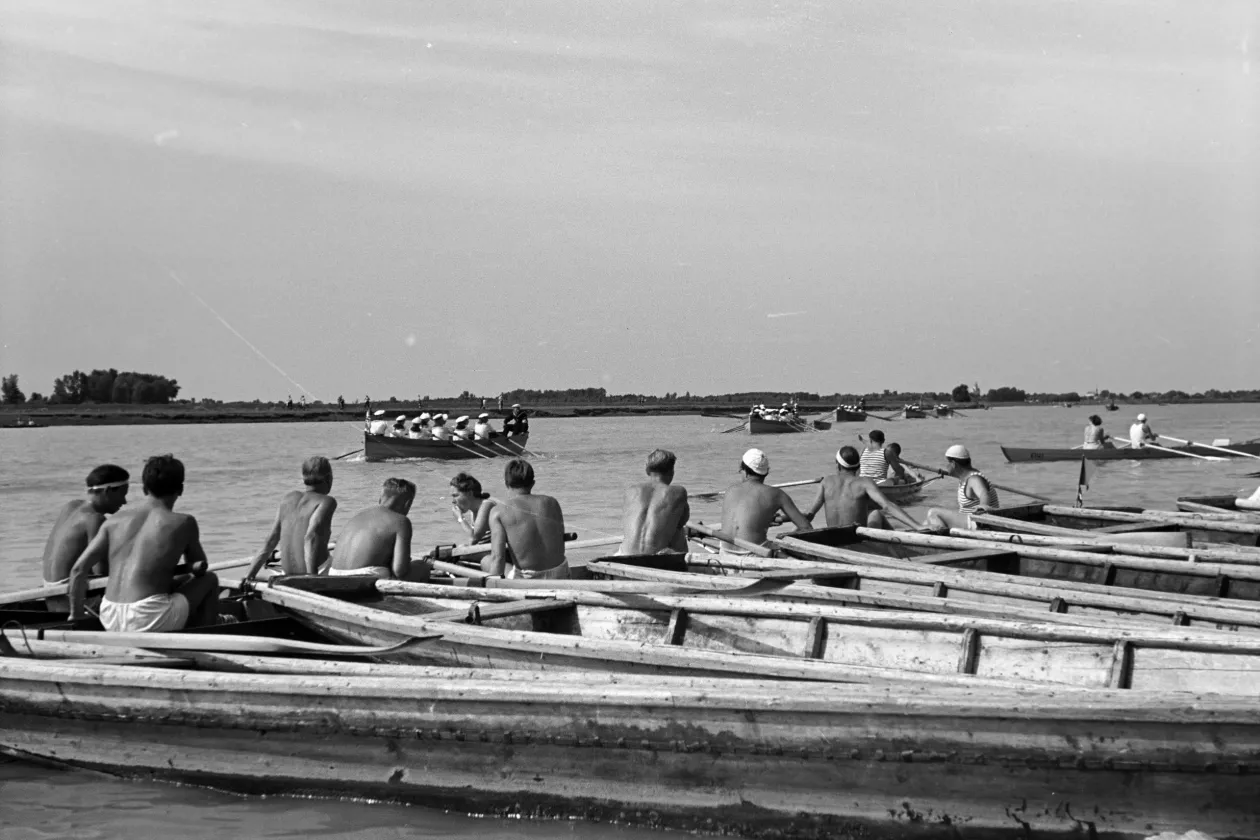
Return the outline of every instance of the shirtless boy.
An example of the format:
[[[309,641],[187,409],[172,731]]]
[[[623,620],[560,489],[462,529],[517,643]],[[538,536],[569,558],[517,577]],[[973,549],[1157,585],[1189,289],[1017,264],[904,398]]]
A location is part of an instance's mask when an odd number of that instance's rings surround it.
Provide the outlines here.
[[[820,509],[825,511],[826,523],[829,527],[853,525],[885,529],[889,527],[885,513],[891,514],[894,518],[913,529],[919,530],[921,526],[901,508],[887,498],[872,479],[859,477],[860,455],[853,446],[844,446],[836,454],[837,471],[823,479],[814,502],[804,514],[811,521]]]
[[[684,487],[672,485],[675,473],[676,456],[670,451],[657,449],[648,456],[646,467],[647,481],[633,484],[626,488],[624,502],[623,542],[616,553],[620,555],[633,555],[688,551],[685,527],[690,515],[687,491]]]
[[[141,475],[145,497],[140,504],[114,516],[104,524],[71,569],[69,586],[71,618],[83,618],[86,581],[89,571],[102,560],[108,560],[109,579],[98,615],[106,630],[114,632],[161,632],[216,624],[218,616],[218,579],[206,570],[207,560],[199,539],[199,525],[191,515],[174,513],[173,507],[183,491],[185,474],[183,463],[170,454],[148,458]],[[180,558],[186,559],[192,575],[175,574]]]
[[[107,515],[114,514],[125,504],[129,485],[129,473],[121,467],[106,463],[94,469],[86,477],[87,497],[70,501],[63,505],[45,546],[43,557],[43,576],[45,584],[61,584],[68,580],[71,568],[105,522]],[[89,569],[90,574],[106,574],[107,568]]]
[[[279,545],[281,569],[285,575],[316,575],[328,559],[332,519],[337,507],[337,500],[329,495],[333,481],[332,467],[328,459],[322,456],[312,456],[302,463],[302,472],[305,490],[292,490],[283,497],[272,529],[263,547],[246,574],[246,579],[253,578],[272,557],[272,553]]]
[[[782,513],[800,530],[807,530],[813,527],[785,491],[765,484],[770,467],[768,458],[761,450],[753,448],[744,453],[739,466],[741,479],[726,490],[724,498],[721,529],[724,534],[760,545],[765,543],[769,527],[775,523],[776,514]],[[723,541],[720,550],[728,554],[746,554],[747,552]]]
[[[491,511],[490,518],[492,552],[484,568],[491,574],[515,578],[538,578],[553,579],[570,578],[570,572],[564,552],[564,533],[563,516],[559,503],[552,497],[532,493],[535,481],[532,465],[526,460],[517,458],[509,461],[505,468],[504,479],[508,497]]]
[[[389,478],[384,482],[379,504],[355,514],[345,526],[339,536],[333,561],[327,573],[332,576],[369,575],[379,579],[428,580],[428,565],[421,562],[411,563],[412,524],[407,515],[415,498],[416,487],[412,482],[398,478]]]

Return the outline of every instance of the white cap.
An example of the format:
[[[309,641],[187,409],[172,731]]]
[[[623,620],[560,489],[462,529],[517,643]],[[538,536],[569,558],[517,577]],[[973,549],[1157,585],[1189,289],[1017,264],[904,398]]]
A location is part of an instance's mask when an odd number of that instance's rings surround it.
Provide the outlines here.
[[[379,409],[374,412],[373,413],[374,416],[381,416],[385,414],[385,410],[383,409]]]
[[[423,412],[417,419],[420,421],[426,421],[431,419],[431,415],[427,412]]]
[[[412,424],[416,424],[421,422],[423,418],[420,415],[412,419]]]
[[[860,461],[855,461],[851,463],[847,461],[842,457],[841,453],[838,449],[835,456],[836,461],[840,466],[852,469],[860,467]]]
[[[1147,416],[1143,413],[1139,413],[1135,418],[1139,421],[1145,421]]]
[[[396,422],[405,422],[407,418],[406,417],[405,415],[400,415],[396,417]]]
[[[456,418],[456,424],[462,423],[466,423],[470,418],[466,415],[462,415]]]
[[[964,445],[955,444],[947,449],[945,455],[946,459],[966,460],[970,460],[971,457],[968,449]]]
[[[491,416],[487,413],[484,412],[478,415],[478,419],[487,419]]]
[[[520,404],[514,404],[510,407],[514,409],[518,409],[521,407]]]
[[[751,471],[758,475],[763,476],[767,475],[770,469],[769,459],[762,450],[755,448],[751,448],[746,451],[741,459],[743,464]]]

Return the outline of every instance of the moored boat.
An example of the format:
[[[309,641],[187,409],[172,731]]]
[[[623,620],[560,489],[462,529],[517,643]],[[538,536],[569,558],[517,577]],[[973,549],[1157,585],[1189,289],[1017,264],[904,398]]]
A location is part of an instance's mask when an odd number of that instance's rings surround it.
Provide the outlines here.
[[[1195,445],[1183,445],[1157,448],[1149,447],[1134,448],[1122,447],[1096,449],[1043,447],[1039,448],[999,446],[1008,462],[1015,463],[1089,460],[1146,460],[1185,459],[1187,454],[1208,457],[1241,457],[1245,455],[1260,455],[1260,439],[1239,443],[1231,443],[1223,448],[1236,451],[1233,456],[1220,448]]]
[[[1055,693],[733,680],[564,674],[562,679],[538,679],[536,675],[368,665],[310,673],[319,663],[296,663],[293,673],[241,673],[229,665],[189,671],[0,657],[0,753],[141,779],[159,779],[251,793],[297,793],[412,803],[499,816],[590,819],[765,837],[875,836],[957,839],[959,824],[984,837],[1010,831],[1013,814],[1023,833],[1077,835],[1083,822],[1098,836],[1129,837],[1195,828],[1221,838],[1257,836],[1260,830],[1254,799],[1260,726],[1251,698],[1113,691]]]
[[[500,456],[515,457],[525,454],[524,450],[529,438],[528,434],[495,437],[488,440],[447,440],[415,439],[385,435],[375,435],[364,431],[364,461],[375,461],[412,458],[425,458],[445,460],[469,459]]]

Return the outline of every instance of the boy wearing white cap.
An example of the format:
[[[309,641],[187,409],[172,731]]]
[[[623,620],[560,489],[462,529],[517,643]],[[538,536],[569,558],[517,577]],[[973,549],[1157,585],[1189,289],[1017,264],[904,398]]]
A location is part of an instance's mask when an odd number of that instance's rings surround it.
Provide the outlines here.
[[[958,512],[931,507],[926,518],[926,526],[934,530],[947,531],[951,528],[974,530],[976,526],[970,515],[980,513],[1000,507],[999,496],[983,474],[972,466],[970,453],[966,447],[958,444],[948,447],[945,456],[948,468],[945,472],[960,482],[957,494]]]
[[[769,527],[775,523],[776,514],[783,513],[800,530],[809,530],[812,526],[785,490],[764,484],[770,468],[768,457],[760,450],[752,447],[743,454],[738,470],[742,478],[726,490],[723,503],[722,526],[723,534],[760,545],[765,544]],[[750,553],[724,541],[721,545],[721,553],[738,555]]]
[[[389,434],[390,425],[388,421],[384,419],[385,410],[379,409],[373,413],[374,418],[369,425],[369,433],[374,435],[383,436]]]
[[[446,414],[436,414],[433,418],[433,426],[431,432],[433,440],[451,440],[451,430],[445,425],[446,421]]]
[[[427,412],[422,412],[413,422],[410,435],[411,439],[425,440],[432,439],[432,433],[429,427],[429,422],[432,416]]]
[[[900,522],[916,530],[923,527],[901,508],[886,497],[875,481],[858,474],[861,463],[857,450],[851,446],[843,446],[835,455],[837,471],[823,478],[815,499],[804,515],[811,522],[820,509],[825,511],[827,527],[854,525],[875,528],[888,529],[889,525],[884,513],[888,513]]]
[[[490,414],[483,412],[478,415],[473,431],[476,440],[488,440],[497,435],[490,422]]]
[[[1131,448],[1140,448],[1148,443],[1154,443],[1158,440],[1158,436],[1153,432],[1147,422],[1146,414],[1140,413],[1135,417],[1135,422],[1131,425],[1129,433]]]
[[[452,432],[453,437],[460,440],[469,440],[472,436],[472,431],[466,427],[470,418],[466,415],[462,415],[456,418],[455,426]]]

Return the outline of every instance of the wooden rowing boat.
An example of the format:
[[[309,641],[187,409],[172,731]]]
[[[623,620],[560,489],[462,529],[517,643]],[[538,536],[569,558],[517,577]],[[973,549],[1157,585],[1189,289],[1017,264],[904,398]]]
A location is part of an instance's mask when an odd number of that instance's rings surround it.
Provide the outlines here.
[[[1179,497],[1176,501],[1177,508],[1181,511],[1198,513],[1219,514],[1229,514],[1232,518],[1242,521],[1260,521],[1260,509],[1244,509],[1238,506],[1239,494],[1228,495],[1192,496]]]
[[[522,455],[529,438],[528,434],[477,441],[469,440],[432,440],[414,439],[364,433],[364,461],[378,461],[394,459],[423,458],[446,460],[470,459],[501,456],[514,457]]]
[[[812,423],[813,428],[820,431],[826,431],[832,429],[832,422],[830,421],[819,419],[814,419]]]
[[[909,483],[899,484],[891,483],[891,479],[884,479],[876,482],[885,496],[891,500],[898,502],[917,496],[928,482],[932,480],[916,472],[908,471],[915,479]]]
[[[954,840],[963,825],[967,836],[997,836],[1018,827],[1024,835],[1043,835],[1129,837],[1195,828],[1221,838],[1260,835],[1260,815],[1254,807],[1255,775],[1260,769],[1260,721],[1251,698],[1118,691],[1040,692],[678,678],[593,674],[544,675],[358,665],[277,659],[266,673],[245,673],[226,655],[220,668],[173,670],[136,664],[89,666],[69,659],[0,658],[0,753],[133,778],[158,779],[256,794],[289,793],[413,803],[499,817],[583,818],[714,833],[767,837],[892,836]]]
[[[852,406],[838,406],[833,413],[835,422],[864,422],[867,416],[865,411]]]
[[[927,415],[925,410],[920,405],[904,405],[902,412],[905,419],[926,419]]]
[[[1260,694],[1260,637],[1180,629],[1091,627],[807,603],[768,602],[760,598],[722,597],[721,591],[695,595],[608,593],[566,588],[560,582],[553,590],[479,589],[367,579],[359,593],[328,586],[326,577],[283,579],[259,594],[269,602],[285,608],[321,633],[346,643],[386,646],[406,641],[408,636],[441,633],[441,639],[388,656],[395,661],[447,666],[534,667],[546,670],[652,669],[666,673],[721,674],[730,663],[714,654],[732,654],[744,675],[849,682],[931,681],[935,684],[964,685],[972,678],[1023,686],[1062,685],[1091,688]],[[692,585],[701,586],[713,576],[690,575]]]
[[[1228,453],[1220,450],[1196,445],[1181,445],[1157,449],[1145,447],[1141,448],[1123,447],[1095,449],[1049,448],[1036,448],[999,446],[1008,462],[1014,463],[1087,460],[1124,460],[1185,459],[1184,453],[1208,457],[1231,457]],[[1260,439],[1231,445],[1227,447],[1243,454],[1260,455]]]
[[[806,427],[798,420],[771,420],[751,414],[748,419],[748,430],[750,434],[772,434],[799,433],[804,431]]]
[[[1170,545],[1178,544],[1187,547],[1228,545],[1254,548],[1260,545],[1260,520],[1196,512],[1151,510],[1134,507],[1096,508],[1080,508],[1040,503],[1034,503],[996,509],[975,522],[983,529],[1033,533],[1067,535],[1075,533],[1082,536],[1135,541],[1142,540]],[[1158,538],[1172,535],[1168,540]]]

